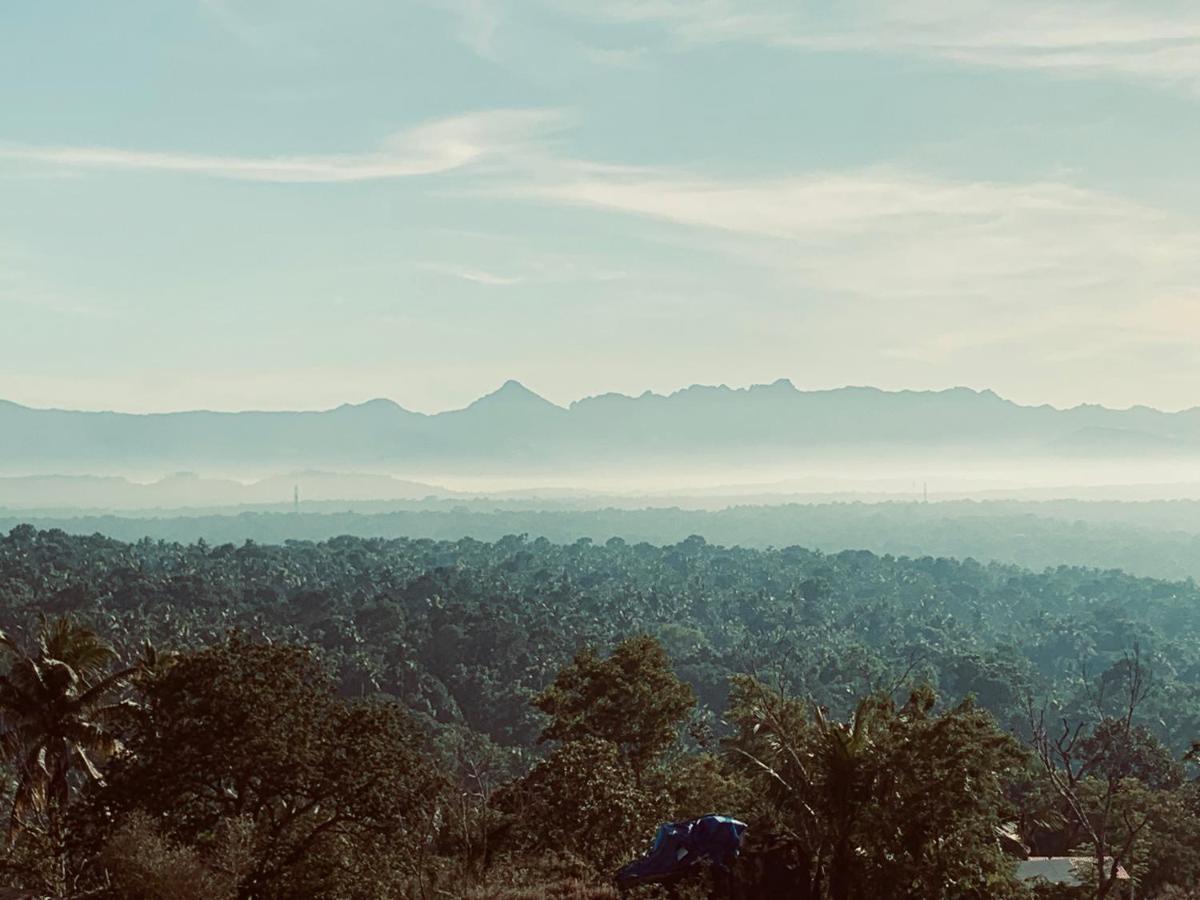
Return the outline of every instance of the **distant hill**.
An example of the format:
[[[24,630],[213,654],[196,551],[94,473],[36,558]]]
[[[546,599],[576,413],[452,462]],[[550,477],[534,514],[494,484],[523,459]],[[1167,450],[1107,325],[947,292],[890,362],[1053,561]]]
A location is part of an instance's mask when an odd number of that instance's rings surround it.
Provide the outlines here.
[[[254,469],[258,471],[311,468],[461,471],[523,469],[599,462],[616,464],[674,460],[722,464],[855,453],[860,455],[939,452],[965,455],[1067,457],[1082,455],[1120,458],[1200,457],[1200,409],[1170,413],[1142,407],[1120,410],[1088,405],[1067,409],[1021,406],[991,392],[966,389],[890,392],[864,386],[805,392],[784,380],[740,389],[696,385],[666,396],[648,392],[636,397],[608,393],[558,407],[513,380],[461,410],[429,415],[409,411],[387,399],[322,411],[229,413],[201,411],[146,415],[30,408],[0,400],[0,474],[58,473]]]
[[[308,504],[323,501],[394,501],[453,497],[453,493],[437,486],[380,475],[303,471],[285,475],[277,475],[245,483],[231,479],[207,477],[188,472],[180,472],[146,483],[135,482],[119,476],[55,475],[0,476],[0,510],[39,509],[75,510],[84,509],[139,510],[239,506],[254,504],[288,505],[296,498]]]

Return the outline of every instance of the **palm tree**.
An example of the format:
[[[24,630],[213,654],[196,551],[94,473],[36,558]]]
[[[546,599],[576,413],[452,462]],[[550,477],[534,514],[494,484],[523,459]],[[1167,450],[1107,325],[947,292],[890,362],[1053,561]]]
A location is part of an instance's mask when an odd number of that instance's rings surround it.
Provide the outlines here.
[[[816,734],[815,755],[823,772],[822,806],[832,826],[832,845],[829,866],[829,895],[836,900],[844,900],[851,895],[852,876],[857,864],[852,840],[858,817],[864,805],[870,802],[871,783],[870,756],[873,749],[872,731],[887,705],[882,697],[871,695],[860,700],[851,723],[847,724],[829,720],[824,710],[817,707],[813,716]]]
[[[855,853],[854,836],[862,811],[871,801],[875,773],[873,764],[876,733],[891,704],[885,697],[873,695],[860,700],[852,721],[845,723],[830,719],[824,709],[767,689],[754,679],[741,678],[736,682],[744,708],[741,718],[742,733],[728,745],[751,765],[747,770],[757,775],[763,788],[781,810],[790,810],[784,826],[797,838],[809,857],[797,879],[801,887],[797,896],[845,900],[852,895],[854,873],[861,867]]]
[[[48,838],[57,844],[73,783],[80,777],[99,780],[101,776],[95,761],[116,751],[120,745],[112,726],[121,705],[114,696],[135,669],[112,670],[118,656],[110,645],[91,630],[65,616],[50,622],[43,616],[31,653],[0,631],[0,646],[12,657],[8,672],[0,677],[0,750],[12,766],[17,782],[9,824],[10,842],[29,822],[30,813],[44,816]]]

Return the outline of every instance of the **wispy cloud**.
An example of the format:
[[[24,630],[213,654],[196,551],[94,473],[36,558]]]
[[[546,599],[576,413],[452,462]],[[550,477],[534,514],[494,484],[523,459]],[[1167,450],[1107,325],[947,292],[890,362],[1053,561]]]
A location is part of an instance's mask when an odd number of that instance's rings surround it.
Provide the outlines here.
[[[1200,284],[1200,227],[1197,223],[1118,196],[1054,180],[1019,182],[954,180],[894,167],[875,167],[763,179],[722,177],[668,168],[630,168],[548,160],[529,179],[502,188],[509,196],[639,218],[667,228],[668,240],[691,246],[705,260],[721,255],[741,265],[748,284],[759,283],[766,292],[825,298],[828,316],[875,328],[899,341],[894,356],[940,360],[968,355],[973,347],[1020,342],[1021,335],[1042,341],[1051,330],[1059,344],[1072,343],[1072,329],[1087,321],[1111,334],[1137,335],[1147,341],[1173,339],[1170,321],[1179,319],[1180,285]]]
[[[496,38],[502,22],[502,14],[497,0],[443,0],[445,7],[455,18],[457,25],[456,35],[459,40],[480,56],[489,59],[496,59]]]
[[[249,181],[276,182],[354,182],[400,178],[443,173],[511,154],[556,127],[561,117],[553,110],[534,109],[530,110],[496,110],[473,113],[426,123],[391,136],[373,151],[362,153],[249,157],[233,155],[210,155],[82,145],[74,146],[0,143],[0,159],[62,169],[173,173]]]
[[[661,27],[683,45],[746,41],[799,49],[868,51],[922,55],[982,66],[1053,71],[1079,75],[1104,75],[1152,81],[1200,93],[1200,6],[1175,2],[1096,2],[1092,0],[1004,0],[910,0],[904,4],[877,0],[851,0],[836,4],[800,4],[784,0],[613,0],[607,3],[586,3],[581,0],[547,0],[578,15],[611,22]]]
[[[428,271],[444,276],[482,285],[494,287],[503,287],[514,286],[522,283],[524,279],[517,276],[502,275],[487,270],[475,268],[466,268],[458,265],[439,263],[422,263],[419,267]]]
[[[603,47],[583,44],[579,46],[579,51],[582,56],[595,64],[606,67],[631,69],[643,66],[649,53],[646,47]]]
[[[448,261],[423,262],[416,264],[419,269],[485,286],[497,287],[580,284],[613,282],[629,278],[628,271],[589,256],[581,257],[539,252],[528,253],[522,241],[512,241],[506,236],[474,235],[486,241],[494,240],[506,245],[507,261],[504,267]],[[464,258],[471,255],[470,248],[462,248]]]
[[[490,272],[482,271],[461,270],[453,273],[461,279],[472,282],[492,286],[513,286],[521,283],[523,279],[498,275]]]

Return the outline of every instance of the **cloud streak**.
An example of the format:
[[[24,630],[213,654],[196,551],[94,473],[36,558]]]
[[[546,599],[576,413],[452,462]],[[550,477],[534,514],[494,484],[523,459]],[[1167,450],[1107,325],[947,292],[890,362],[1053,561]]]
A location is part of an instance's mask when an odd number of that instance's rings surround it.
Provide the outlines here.
[[[778,273],[800,287],[836,295],[919,304],[976,300],[1033,314],[1048,303],[1121,305],[1143,297],[1169,297],[1182,285],[1200,283],[1200,231],[1194,223],[1109,194],[1058,181],[1008,182],[955,180],[889,166],[815,172],[767,178],[730,178],[670,167],[615,166],[556,155],[547,138],[564,120],[563,113],[537,109],[482,112],[429,122],[396,134],[372,152],[282,157],[213,156],[110,148],[0,145],[0,157],[68,170],[94,170],[163,173],[276,183],[348,183],[405,178],[470,169],[472,178],[455,184],[458,195],[556,205],[634,217],[673,227],[673,238],[725,253],[759,270]],[[546,272],[497,272],[490,267],[453,264],[443,272],[476,284],[500,287],[546,280]]]
[[[846,337],[867,326],[896,338],[893,356],[932,361],[963,357],[979,347],[1053,339],[1060,346],[1073,346],[1081,322],[1109,334],[1152,342],[1177,339],[1181,309],[1195,303],[1195,294],[1181,295],[1181,286],[1200,284],[1200,227],[1193,221],[1110,194],[1056,181],[1014,182],[953,180],[893,167],[874,167],[762,179],[717,177],[666,168],[631,169],[562,161],[540,165],[537,177],[503,188],[510,197],[628,216],[670,227],[663,240],[691,248],[704,260],[719,255],[740,264],[747,290],[821,301],[830,320],[844,320]]]
[[[1105,3],[1092,0],[1007,0],[1003,4],[982,0],[910,0],[904,4],[874,0],[854,0],[822,7],[776,0],[616,0],[603,4],[584,3],[580,0],[550,0],[554,5],[590,19],[662,28],[683,46],[744,41],[778,47],[820,51],[856,51],[910,54],[981,66],[1137,79],[1184,89],[1200,95],[1200,9],[1193,4],[1146,2]]]
[[[525,280],[521,277],[505,275],[479,268],[467,268],[453,264],[433,263],[421,263],[418,267],[440,275],[490,287],[507,287],[519,285]]]
[[[375,150],[364,153],[252,157],[152,151],[96,146],[67,146],[0,143],[0,159],[62,169],[184,174],[243,181],[286,183],[339,183],[384,180],[445,173],[511,154],[556,127],[561,116],[553,110],[535,109],[531,110],[493,110],[438,120],[392,135]]]
[[[941,365],[968,364],[972,354],[1032,346],[1074,347],[1084,326],[1090,341],[1163,345],[1197,333],[1195,284],[1200,284],[1200,228],[1194,220],[1062,180],[1008,181],[954,179],[890,165],[756,177],[730,177],[709,171],[666,166],[620,166],[562,156],[548,136],[564,122],[563,114],[545,110],[500,110],[435,121],[401,132],[370,153],[287,157],[208,156],[88,147],[0,146],[0,156],[71,170],[158,172],[265,182],[363,182],[459,171],[454,190],[459,197],[568,207],[644,223],[642,232],[615,225],[635,243],[641,236],[694,253],[695,266],[659,266],[656,289],[704,292],[717,304],[729,294],[757,295],[787,322],[787,304],[819,306],[824,346],[873,346],[875,355]],[[467,261],[460,246],[447,259],[426,267],[448,277],[497,290],[519,287],[524,294],[555,281],[608,280],[577,269],[488,252]],[[627,261],[614,258],[613,278],[627,281],[613,296],[645,287],[619,271]],[[717,271],[719,284],[705,276]]]

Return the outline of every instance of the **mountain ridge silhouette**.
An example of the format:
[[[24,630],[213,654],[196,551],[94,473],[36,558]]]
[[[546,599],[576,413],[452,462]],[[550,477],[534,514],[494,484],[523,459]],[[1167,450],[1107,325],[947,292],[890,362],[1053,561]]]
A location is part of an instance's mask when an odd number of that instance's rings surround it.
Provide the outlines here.
[[[590,461],[629,462],[672,458],[732,462],[836,450],[866,454],[921,451],[1063,456],[1200,456],[1200,407],[1171,413],[1144,406],[1115,409],[1093,404],[1064,408],[1020,405],[991,391],[960,387],[929,391],[890,391],[863,385],[806,391],[783,379],[734,389],[726,385],[694,385],[666,394],[598,394],[559,406],[514,379],[463,407],[427,415],[383,397],[322,410],[189,411],[142,413],[40,409],[0,400],[0,472],[108,470],[148,465],[160,471],[237,466],[428,466],[435,463],[464,469],[476,464],[534,466]]]

